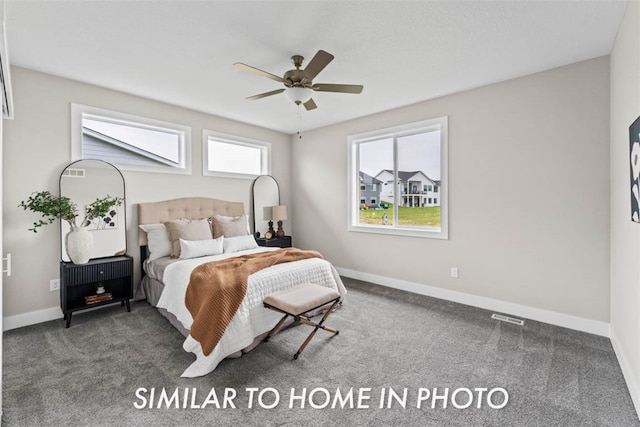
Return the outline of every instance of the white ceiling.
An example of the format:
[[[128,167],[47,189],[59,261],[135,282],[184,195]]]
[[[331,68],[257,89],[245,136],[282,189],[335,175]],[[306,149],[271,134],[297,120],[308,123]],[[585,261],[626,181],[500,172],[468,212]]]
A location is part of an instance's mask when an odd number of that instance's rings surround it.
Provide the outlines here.
[[[484,1],[103,1],[4,0],[10,62],[15,65],[118,90],[287,133],[311,129],[531,73],[609,54],[626,7],[627,0],[567,1],[516,0]],[[314,79],[314,83],[364,84],[363,94],[314,93],[317,110],[301,111],[282,94],[252,102],[243,98],[282,87],[278,82],[232,67],[234,62],[243,62],[280,76],[293,67],[288,58],[297,53],[309,60],[321,48],[333,54],[336,58]]]

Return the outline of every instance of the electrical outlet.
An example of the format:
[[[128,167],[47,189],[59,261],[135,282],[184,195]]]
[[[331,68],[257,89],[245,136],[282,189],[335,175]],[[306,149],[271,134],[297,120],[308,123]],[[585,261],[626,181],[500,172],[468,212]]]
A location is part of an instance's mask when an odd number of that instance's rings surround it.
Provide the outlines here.
[[[55,291],[60,289],[60,279],[54,279],[50,280],[50,291]]]
[[[459,272],[457,267],[451,267],[450,274],[451,277],[454,278],[458,278],[459,276]]]

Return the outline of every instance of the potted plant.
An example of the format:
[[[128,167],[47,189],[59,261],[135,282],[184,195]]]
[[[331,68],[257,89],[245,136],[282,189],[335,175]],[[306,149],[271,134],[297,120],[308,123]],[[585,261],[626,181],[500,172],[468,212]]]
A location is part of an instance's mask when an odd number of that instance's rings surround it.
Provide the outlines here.
[[[97,282],[95,286],[96,286],[96,294],[101,294],[105,293],[105,289],[104,284],[102,281],[98,281],[100,282]]]
[[[83,264],[89,261],[93,247],[93,236],[87,232],[87,227],[96,219],[101,219],[115,206],[122,206],[123,199],[119,197],[109,197],[99,198],[87,206],[80,222],[78,222],[80,215],[77,205],[66,196],[54,196],[48,190],[32,193],[26,201],[21,201],[18,207],[41,214],[42,218],[35,222],[29,230],[36,233],[40,227],[52,223],[58,218],[67,221],[71,230],[65,237],[65,245],[70,259],[77,264]]]

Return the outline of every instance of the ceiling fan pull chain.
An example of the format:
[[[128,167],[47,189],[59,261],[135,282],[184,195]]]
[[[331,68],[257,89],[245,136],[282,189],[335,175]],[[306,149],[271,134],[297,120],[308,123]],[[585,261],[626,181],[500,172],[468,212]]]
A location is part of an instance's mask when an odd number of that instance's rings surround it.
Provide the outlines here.
[[[298,102],[297,107],[298,129],[301,129],[301,122],[302,118],[301,109],[301,104],[299,103]],[[298,130],[297,133],[299,139],[302,139],[302,136],[300,130]]]

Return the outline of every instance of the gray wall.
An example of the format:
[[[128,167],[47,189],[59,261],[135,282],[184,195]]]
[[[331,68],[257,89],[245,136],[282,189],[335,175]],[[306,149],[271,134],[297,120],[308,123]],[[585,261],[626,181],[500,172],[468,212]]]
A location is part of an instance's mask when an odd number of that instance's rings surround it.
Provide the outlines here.
[[[611,145],[610,149],[611,189],[611,254],[611,338],[636,407],[640,414],[640,224],[630,221],[630,191],[629,134],[628,127],[640,114],[640,28],[637,24],[640,20],[640,3],[632,0],[628,6],[611,55]]]
[[[480,297],[488,298],[599,322],[609,322],[609,57],[600,58],[432,100],[305,133],[302,140],[292,143],[292,189],[295,196],[292,215],[297,245],[322,251],[331,262],[344,269]],[[449,241],[347,232],[347,135],[445,115],[449,117]],[[459,267],[460,278],[450,277],[451,266]]]
[[[58,226],[49,226],[36,236],[26,231],[33,217],[15,207],[34,190],[47,189],[57,193],[58,174],[69,160],[69,102],[75,102],[190,125],[193,129],[193,176],[183,176],[126,172],[130,253],[137,255],[134,203],[191,195],[198,195],[244,201],[248,208],[250,182],[200,176],[202,127],[274,142],[274,174],[282,186],[283,203],[290,205],[289,227],[298,246],[319,249],[340,268],[403,281],[609,323],[609,149],[609,58],[603,57],[304,133],[301,139],[113,91],[17,68],[12,72],[17,119],[7,122],[5,133],[4,183],[5,250],[14,255],[14,274],[5,284],[5,317],[58,306],[58,293],[48,291],[49,279],[58,277]],[[347,232],[346,167],[347,135],[443,115],[449,116],[450,240],[437,240]],[[448,277],[451,266],[459,267],[460,279]]]
[[[4,226],[4,251],[13,255],[13,275],[4,279],[4,316],[8,317],[59,306],[59,293],[49,291],[49,280],[59,276],[60,245],[59,224],[48,225],[36,235],[26,230],[38,216],[18,208],[18,204],[34,191],[47,190],[57,195],[59,174],[70,161],[70,103],[78,103],[135,115],[187,125],[192,127],[192,176],[122,171],[126,182],[128,238],[128,252],[137,258],[138,254],[135,204],[185,196],[202,196],[244,202],[247,212],[250,206],[251,180],[226,179],[202,176],[202,128],[265,141],[272,143],[272,173],[280,184],[282,203],[290,203],[290,139],[288,135],[114,91],[56,77],[16,67],[11,70],[16,119],[5,121],[3,170],[4,194],[3,204]]]

